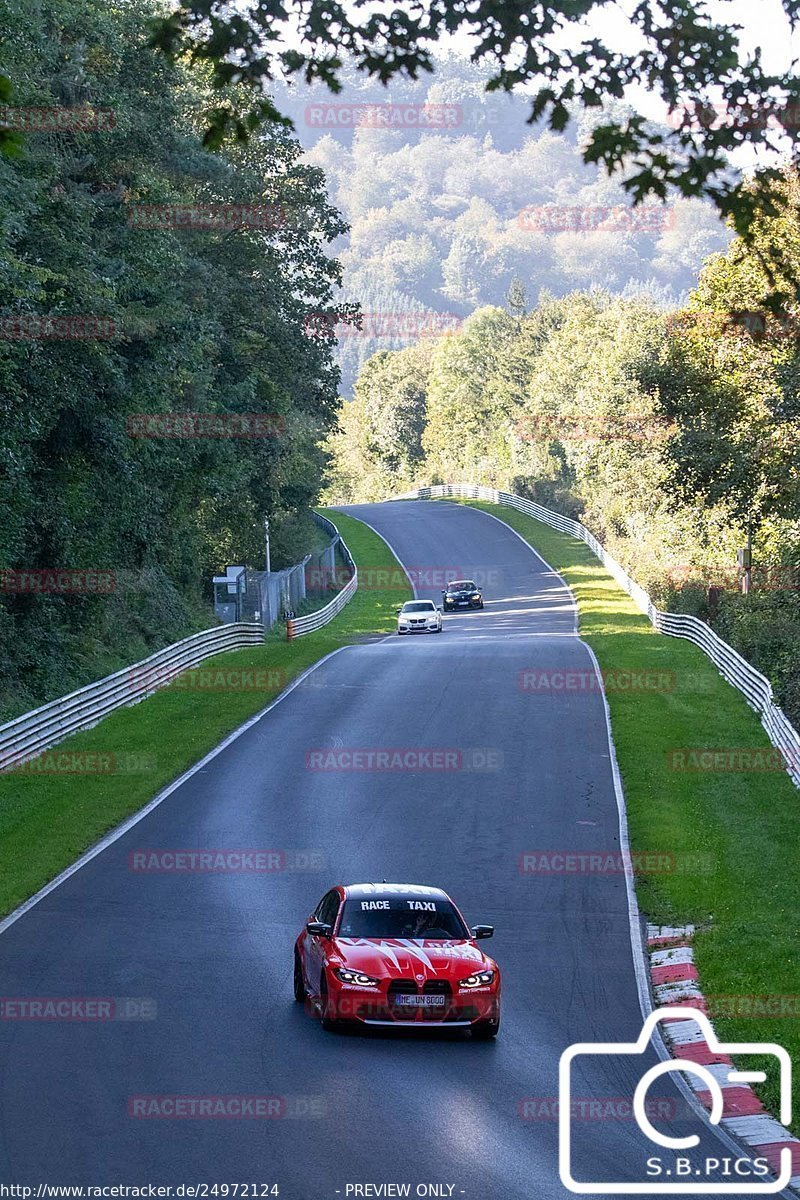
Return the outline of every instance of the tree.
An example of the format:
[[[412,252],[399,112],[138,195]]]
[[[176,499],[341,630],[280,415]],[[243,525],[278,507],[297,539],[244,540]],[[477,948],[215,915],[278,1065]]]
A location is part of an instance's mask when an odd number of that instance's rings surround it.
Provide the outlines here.
[[[275,565],[285,562],[296,524],[316,497],[324,459],[318,443],[334,423],[339,390],[329,334],[314,332],[313,314],[338,310],[332,298],[341,274],[325,248],[346,226],[325,198],[320,170],[303,163],[296,139],[280,125],[260,130],[248,144],[213,153],[201,148],[202,108],[210,96],[202,71],[155,56],[145,42],[156,6],[145,0],[110,7],[101,0],[0,0],[0,25],[15,30],[4,51],[22,104],[104,103],[118,115],[114,132],[74,131],[29,135],[13,157],[0,158],[0,263],[3,279],[0,339],[0,568],[27,570],[58,567],[115,571],[120,587],[113,595],[0,594],[0,714],[24,710],[210,623],[203,587],[228,562],[262,562],[264,512],[272,518]],[[141,415],[200,414],[234,422],[249,413],[274,414],[271,437],[133,437]],[[54,339],[13,336],[14,321],[34,324],[51,317],[101,317],[110,336]],[[237,205],[257,218],[211,229],[139,221],[150,205],[183,214]]]
[[[691,381],[681,389],[664,384],[663,407],[680,427],[670,446],[676,490],[702,495],[710,505],[724,499],[741,520],[751,522],[754,530],[773,518],[796,518],[800,502],[800,392],[798,388],[800,303],[795,300],[778,315],[760,306],[766,282],[762,260],[764,248],[780,241],[792,269],[800,270],[800,180],[791,172],[782,183],[782,210],[777,217],[759,217],[753,231],[755,241],[752,248],[737,238],[724,255],[715,255],[702,272],[687,309],[671,318],[672,353],[678,377]]]
[[[671,129],[657,128],[642,115],[620,107],[585,127],[584,159],[623,174],[625,190],[638,202],[651,195],[663,200],[673,188],[685,196],[709,196],[742,236],[748,237],[757,210],[772,211],[776,170],[759,167],[751,184],[735,179],[728,168],[727,153],[744,145],[777,147],[780,134],[797,135],[800,82],[792,71],[774,74],[765,69],[760,53],[746,54],[739,41],[740,27],[711,18],[704,0],[642,0],[632,11],[635,49],[617,49],[603,40],[603,15],[612,0],[559,0],[534,6],[505,4],[490,0],[467,6],[459,0],[416,0],[413,4],[376,11],[370,6],[346,6],[338,0],[311,0],[295,7],[271,0],[252,0],[232,12],[226,0],[182,0],[181,5],[158,23],[153,43],[173,56],[186,55],[210,63],[218,88],[245,81],[257,90],[256,98],[245,108],[222,102],[212,113],[206,140],[216,146],[230,130],[243,140],[261,119],[283,119],[263,90],[275,77],[299,74],[308,81],[321,80],[334,92],[340,91],[344,58],[350,58],[359,72],[385,83],[434,71],[436,42],[457,32],[470,37],[472,63],[492,65],[487,90],[502,93],[523,85],[531,94],[531,121],[546,118],[552,130],[563,131],[576,111],[603,112],[604,104],[622,101],[627,85],[642,84],[664,101],[671,114]],[[793,28],[800,14],[800,0],[783,0],[783,8]],[[578,34],[587,15],[594,19],[592,36],[564,38],[572,25]]]
[[[423,340],[415,345],[399,351],[379,351],[365,362],[358,379],[354,399],[343,406],[337,428],[327,440],[326,447],[331,458],[327,481],[327,495],[333,503],[355,499],[382,500],[395,491],[410,487],[423,461],[422,435],[426,420],[427,390],[432,351],[431,341]]]
[[[515,317],[520,318],[524,317],[527,311],[528,299],[524,284],[518,276],[514,276],[509,287],[506,298],[507,308],[510,314]]]

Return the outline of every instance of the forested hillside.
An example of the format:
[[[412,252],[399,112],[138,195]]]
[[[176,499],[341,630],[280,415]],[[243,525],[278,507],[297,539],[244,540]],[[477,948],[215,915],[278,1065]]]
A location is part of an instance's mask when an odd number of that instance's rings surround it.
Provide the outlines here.
[[[800,717],[800,522],[800,428],[798,310],[769,314],[758,307],[767,283],[757,255],[770,240],[781,240],[797,256],[800,239],[796,180],[788,179],[785,216],[760,220],[752,250],[737,241],[706,264],[685,310],[667,313],[644,299],[623,299],[602,291],[579,291],[530,306],[519,288],[506,306],[483,307],[469,318],[460,333],[425,339],[403,351],[378,353],[362,368],[353,402],[345,406],[333,438],[330,499],[380,499],[416,484],[468,481],[510,489],[584,521],[663,605],[700,614],[772,677],[780,697],[797,722]],[[754,586],[749,598],[740,596],[736,551],[746,543],[748,524],[754,539]],[[724,589],[718,603],[707,594],[711,584]]]
[[[276,88],[276,101],[291,116],[311,162],[324,169],[332,198],[352,227],[337,245],[345,271],[345,295],[369,314],[361,331],[345,324],[338,328],[343,395],[350,396],[359,367],[375,351],[407,346],[435,313],[451,327],[482,305],[502,305],[514,276],[522,277],[533,303],[544,288],[559,296],[577,288],[602,287],[622,296],[646,294],[657,304],[672,308],[684,299],[705,256],[725,247],[729,236],[710,203],[683,199],[621,221],[630,204],[618,180],[610,180],[602,167],[585,165],[580,153],[591,128],[604,118],[604,112],[581,113],[562,135],[529,123],[526,97],[484,92],[487,72],[451,55],[438,61],[436,76],[415,81],[395,80],[388,90],[350,68],[343,72],[343,91],[334,97],[321,87]],[[608,211],[622,205],[615,220]]]
[[[256,135],[247,147],[210,154],[200,147],[209,95],[203,70],[170,66],[147,46],[148,20],[156,10],[147,0],[109,6],[100,0],[5,0],[0,6],[3,69],[14,90],[2,98],[15,109],[51,113],[100,110],[97,128],[27,129],[0,163],[0,260],[2,267],[0,359],[0,506],[0,566],[6,573],[0,603],[0,718],[49,698],[212,621],[201,585],[229,561],[263,562],[263,513],[271,514],[275,566],[295,557],[301,516],[316,494],[323,457],[317,443],[333,421],[339,383],[325,338],[310,335],[306,315],[331,306],[340,271],[326,255],[326,244],[344,232],[344,223],[327,201],[321,172],[302,161],[298,141],[277,126]],[[6,572],[54,568],[108,572],[98,595],[79,579],[69,594],[50,584],[42,595]],[[224,437],[191,421],[188,436],[164,436],[164,413],[224,415]],[[236,427],[230,414],[269,414],[260,432],[246,419]],[[156,425],[143,426],[138,414],[159,414]],[[165,218],[152,206],[177,206]],[[219,205],[243,206],[220,216]]]

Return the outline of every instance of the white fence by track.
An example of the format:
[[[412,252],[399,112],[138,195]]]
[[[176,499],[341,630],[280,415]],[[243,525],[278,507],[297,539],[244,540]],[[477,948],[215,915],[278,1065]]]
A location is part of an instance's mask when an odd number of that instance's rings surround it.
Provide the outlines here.
[[[18,717],[0,727],[0,771],[10,769],[60,742],[72,734],[92,727],[114,710],[138,702],[169,683],[183,671],[193,667],[214,654],[264,642],[264,627],[255,623],[231,623],[194,634],[163,649],[143,660]]]
[[[333,536],[339,536],[339,549],[346,565],[352,573],[347,583],[325,607],[309,614],[288,620],[286,624],[287,639],[289,640],[312,632],[324,626],[339,614],[358,589],[358,576],[357,567],[347,546],[334,523],[318,514],[319,523],[324,523]]]
[[[479,485],[449,484],[419,488],[391,499],[457,498],[482,500],[514,508],[584,542],[661,634],[689,639],[706,653],[726,680],[744,694],[749,705],[758,713],[771,742],[782,754],[787,771],[795,784],[800,787],[800,735],[774,700],[773,691],[769,680],[749,663],[703,621],[691,615],[665,612],[656,608],[649,596],[624,570],[583,525],[527,499]]]
[[[171,682],[182,672],[219,653],[263,643],[266,631],[262,623],[253,621],[228,623],[194,634],[155,653],[147,658],[18,717],[0,726],[0,774],[31,759],[75,733],[90,729],[106,716],[117,709],[137,703]],[[352,577],[334,599],[322,609],[287,623],[287,636],[299,636],[325,625],[339,613],[357,589],[357,570],[351,555],[341,538],[339,542],[346,565],[352,570]],[[320,515],[319,521],[335,538],[340,536],[334,523]]]

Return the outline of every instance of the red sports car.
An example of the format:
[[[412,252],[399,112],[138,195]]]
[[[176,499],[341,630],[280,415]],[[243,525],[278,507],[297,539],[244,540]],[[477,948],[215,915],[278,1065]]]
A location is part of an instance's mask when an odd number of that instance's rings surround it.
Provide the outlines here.
[[[294,952],[294,992],[297,1002],[308,1001],[326,1029],[332,1029],[342,1022],[356,1022],[369,1026],[458,1027],[471,1029],[472,1037],[493,1038],[498,1034],[500,1017],[500,976],[497,964],[477,947],[477,940],[492,936],[494,927],[482,924],[470,929],[452,900],[441,889],[416,885],[379,883],[337,886],[326,893],[297,939]]]

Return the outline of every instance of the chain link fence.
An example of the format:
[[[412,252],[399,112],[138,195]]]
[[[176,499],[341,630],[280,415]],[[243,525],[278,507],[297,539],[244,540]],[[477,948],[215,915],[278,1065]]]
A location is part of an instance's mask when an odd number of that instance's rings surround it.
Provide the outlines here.
[[[315,523],[332,538],[328,545],[309,554],[300,562],[276,572],[259,571],[246,567],[228,567],[226,576],[215,577],[215,611],[223,622],[242,621],[256,621],[271,629],[276,623],[302,614],[309,605],[316,606],[342,585],[347,568],[340,550],[341,540],[335,525],[320,514],[311,513]]]

